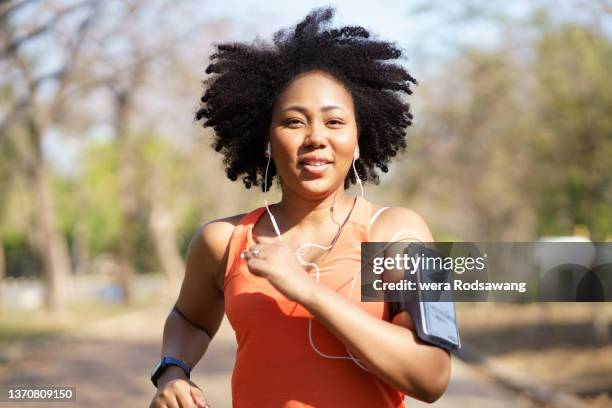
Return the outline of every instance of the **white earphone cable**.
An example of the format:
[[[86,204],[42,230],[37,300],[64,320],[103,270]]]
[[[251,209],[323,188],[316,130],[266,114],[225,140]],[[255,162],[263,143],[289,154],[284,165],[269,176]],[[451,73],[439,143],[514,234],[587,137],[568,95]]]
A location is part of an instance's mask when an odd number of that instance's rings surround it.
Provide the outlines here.
[[[325,358],[332,359],[344,359],[351,360],[359,367],[366,371],[370,371],[358,358],[354,356],[352,352],[346,346],[347,355],[343,356],[325,354],[317,348],[314,342],[312,334],[312,321],[314,317],[308,318],[308,339],[312,349],[319,355]],[[331,245],[327,246],[323,246],[315,243],[304,243],[297,248],[295,254],[301,265],[306,266],[313,266],[316,272],[314,277],[317,283],[320,279],[320,270],[317,264],[313,262],[307,262],[302,257],[301,249],[306,246],[316,247],[320,249],[331,249],[335,244],[335,238]],[[378,254],[386,249],[389,245],[393,244],[401,232],[410,232],[417,241],[423,242],[415,231],[407,229],[399,230],[393,237],[381,250],[368,260],[368,262]],[[268,205],[267,200],[264,199],[265,206],[268,213],[275,231],[280,241],[282,241],[282,237],[275,218],[271,212]],[[361,271],[361,265],[354,274],[351,280],[351,285],[347,299],[351,302],[357,274]],[[362,184],[355,167],[355,160],[353,160],[352,165],[354,173],[361,190],[361,197],[364,198],[364,192]],[[264,188],[267,192],[267,178],[271,155],[270,155],[267,162],[264,179]]]
[[[267,211],[270,216],[272,223],[276,233],[279,238],[280,242],[282,239],[279,228],[276,221],[269,208],[269,206],[266,199],[264,199],[265,206]],[[271,154],[270,154],[267,161],[264,178],[264,189],[267,193],[268,189],[267,183],[268,177],[268,171],[271,159]]]
[[[352,165],[353,169],[356,179],[361,191],[361,197],[364,198],[364,191],[363,187],[362,182],[356,170],[355,163],[355,157],[352,162]]]

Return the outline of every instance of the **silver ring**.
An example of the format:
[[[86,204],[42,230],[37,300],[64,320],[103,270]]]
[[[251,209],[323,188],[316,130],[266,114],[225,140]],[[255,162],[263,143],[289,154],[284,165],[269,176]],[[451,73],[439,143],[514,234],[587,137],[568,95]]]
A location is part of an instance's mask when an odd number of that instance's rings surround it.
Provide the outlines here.
[[[261,250],[259,249],[255,249],[251,251],[252,256],[254,257],[258,257],[258,256],[261,252]]]

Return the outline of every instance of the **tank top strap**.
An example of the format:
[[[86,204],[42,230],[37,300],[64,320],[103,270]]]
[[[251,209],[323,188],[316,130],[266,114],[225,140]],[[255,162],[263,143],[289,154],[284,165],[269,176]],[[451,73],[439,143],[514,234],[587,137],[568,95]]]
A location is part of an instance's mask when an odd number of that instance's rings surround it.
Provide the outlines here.
[[[265,207],[260,207],[246,214],[242,217],[237,225],[237,226],[241,226],[246,227],[254,225],[265,210]]]
[[[265,210],[265,207],[260,207],[243,216],[235,227],[228,244],[228,258],[224,278],[224,289],[228,282],[235,276],[240,258],[240,254],[246,242],[248,229],[252,227]]]
[[[248,240],[248,232],[266,210],[265,207],[260,207],[243,216],[235,227],[229,242],[228,256],[228,260],[224,278],[224,286],[236,275],[240,258],[240,252],[246,248]],[[358,234],[359,238],[362,242],[369,242],[370,230],[373,223],[382,212],[391,207],[384,207],[379,209],[373,213],[373,208],[372,203],[357,195],[357,201],[354,213],[350,217],[350,223],[360,225]]]
[[[366,234],[366,241],[370,242],[370,238],[371,227],[374,223],[380,214],[391,207],[384,207],[380,208],[374,212],[372,203],[366,200],[366,205],[364,205],[365,211],[361,214],[363,214],[362,223],[365,228]]]
[[[371,218],[370,221],[370,225],[372,225],[380,214],[384,211],[391,207],[383,207],[379,209],[378,209]]]

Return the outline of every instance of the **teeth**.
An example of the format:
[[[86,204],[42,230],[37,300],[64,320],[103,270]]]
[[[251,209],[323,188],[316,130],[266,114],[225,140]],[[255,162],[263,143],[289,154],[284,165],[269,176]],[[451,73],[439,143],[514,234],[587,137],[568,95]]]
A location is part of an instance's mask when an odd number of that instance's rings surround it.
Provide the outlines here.
[[[314,166],[322,166],[328,164],[327,162],[306,162],[303,164]]]

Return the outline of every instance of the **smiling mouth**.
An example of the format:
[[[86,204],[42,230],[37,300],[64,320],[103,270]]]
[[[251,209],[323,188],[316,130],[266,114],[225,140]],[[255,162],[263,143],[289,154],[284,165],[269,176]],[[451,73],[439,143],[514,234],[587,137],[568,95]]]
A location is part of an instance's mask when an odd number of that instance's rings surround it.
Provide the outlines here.
[[[319,166],[323,166],[331,163],[332,162],[322,161],[303,161],[305,162],[300,162],[301,165],[305,165],[318,167]]]
[[[300,162],[299,163],[300,168],[310,174],[315,175],[321,175],[332,166],[332,162],[325,161],[319,160],[309,160]]]

